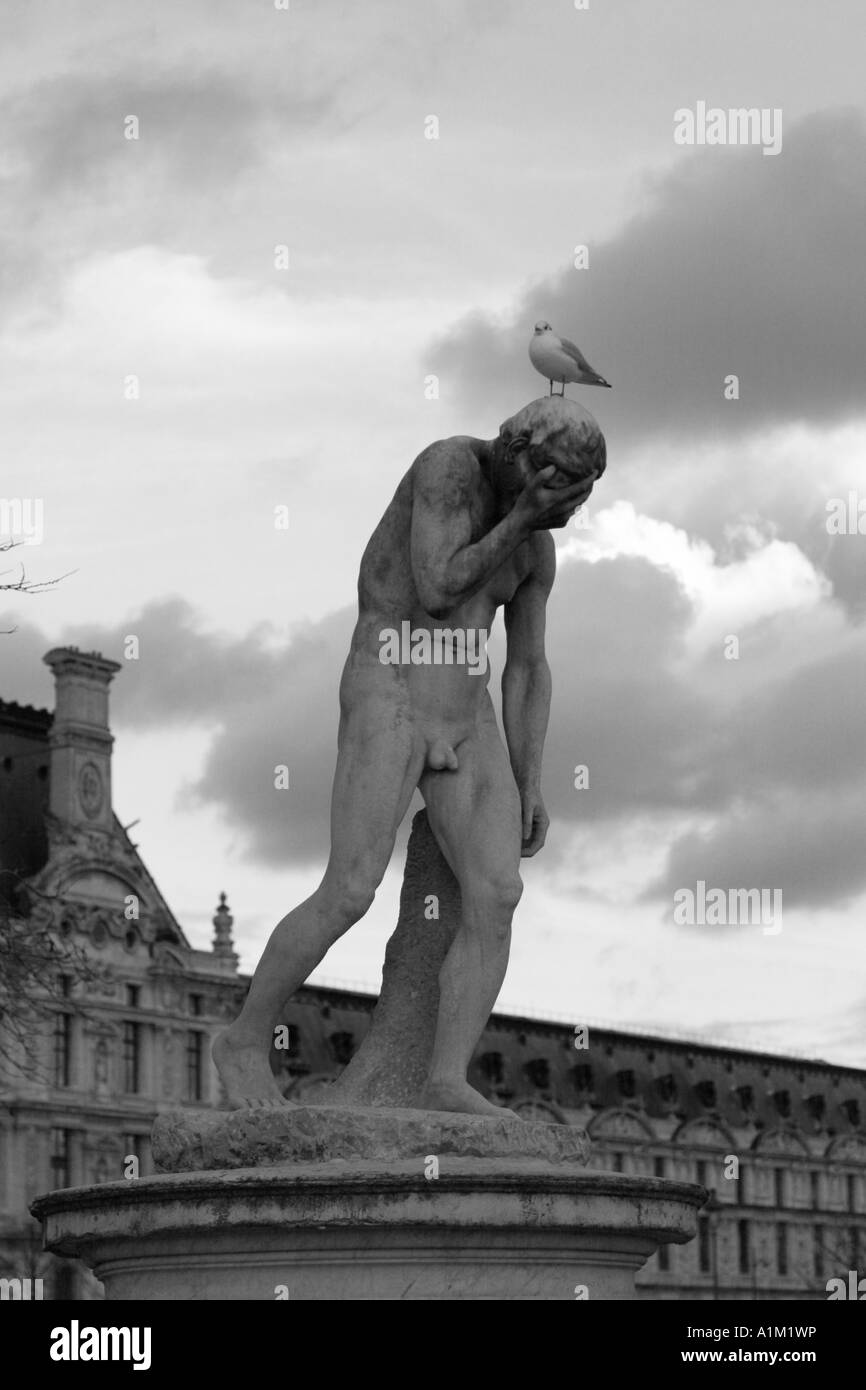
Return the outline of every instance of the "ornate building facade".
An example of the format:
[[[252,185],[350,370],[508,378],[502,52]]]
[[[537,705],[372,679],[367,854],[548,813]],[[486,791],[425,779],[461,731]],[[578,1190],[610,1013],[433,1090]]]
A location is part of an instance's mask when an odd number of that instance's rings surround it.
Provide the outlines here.
[[[45,656],[56,677],[55,713],[0,703],[0,890],[4,911],[17,928],[50,934],[88,962],[88,971],[63,974],[46,1010],[22,1039],[6,1036],[0,1067],[0,1277],[41,1278],[47,1297],[97,1296],[99,1286],[78,1266],[42,1254],[38,1229],[27,1211],[39,1191],[150,1173],[149,1135],[157,1109],[180,1104],[211,1105],[216,1098],[216,1080],[210,1058],[211,1036],[239,1010],[245,989],[231,941],[232,920],[223,898],[214,918],[215,934],[211,951],[193,949],[112,808],[108,687],[119,665],[66,647]]]
[[[56,680],[55,712],[0,703],[0,903],[19,929],[41,930],[82,949],[89,971],[61,982],[38,1029],[0,1062],[0,1277],[43,1278],[47,1297],[99,1297],[99,1286],[78,1266],[45,1256],[27,1206],[37,1192],[150,1173],[149,1131],[162,1109],[219,1103],[218,1082],[209,1057],[212,1036],[239,1009],[249,981],[238,973],[225,897],[216,910],[212,950],[193,949],[112,808],[108,689],[118,664],[64,647],[46,655]],[[827,1298],[827,1280],[866,1269],[866,1072],[816,1061],[526,1018],[493,1016],[476,1052],[470,1078],[483,1093],[522,1114],[586,1126],[593,1140],[592,1167],[699,1182],[711,1192],[694,1242],[659,1253],[637,1277],[642,1298],[771,1299]],[[338,1074],[364,1038],[375,1002],[374,996],[308,985],[287,1005],[287,1047],[273,1051],[272,1065],[289,1097]]]

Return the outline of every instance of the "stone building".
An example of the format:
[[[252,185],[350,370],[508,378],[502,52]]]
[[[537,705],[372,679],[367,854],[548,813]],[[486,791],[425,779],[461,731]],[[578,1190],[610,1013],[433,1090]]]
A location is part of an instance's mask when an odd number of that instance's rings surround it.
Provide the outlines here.
[[[34,1024],[23,1047],[8,1044],[0,1061],[0,1277],[42,1278],[46,1297],[88,1297],[100,1287],[78,1267],[42,1254],[38,1230],[28,1214],[28,1203],[42,1190],[150,1173],[149,1134],[158,1108],[183,1103],[210,1105],[216,1097],[216,1080],[210,1058],[210,1037],[239,1010],[244,990],[231,940],[232,920],[223,897],[215,916],[212,951],[193,949],[112,808],[108,688],[118,664],[65,647],[45,656],[57,682],[55,713],[0,702],[0,892],[3,910],[15,924],[36,932],[47,928],[86,957],[90,968],[84,979],[75,969],[60,978],[47,1017]]]
[[[47,928],[83,951],[89,973],[60,983],[45,1020],[11,1062],[0,1055],[0,1277],[44,1278],[46,1297],[98,1297],[100,1287],[79,1266],[45,1257],[27,1207],[39,1191],[150,1173],[149,1132],[157,1112],[183,1104],[206,1106],[220,1101],[209,1050],[212,1036],[240,1007],[248,981],[238,973],[225,897],[215,913],[212,950],[193,949],[112,808],[108,687],[119,665],[100,656],[62,647],[45,656],[57,682],[54,713],[0,702],[0,906],[20,930]],[[694,1242],[655,1255],[637,1279],[645,1298],[791,1299],[826,1298],[826,1281],[857,1269],[866,1276],[866,1072],[821,1062],[529,1018],[493,1016],[477,1051],[469,1078],[482,1092],[522,1114],[586,1126],[593,1140],[593,1167],[701,1182],[712,1193]],[[374,996],[308,985],[286,1006],[284,1046],[271,1059],[286,1094],[299,1099],[307,1089],[337,1075],[365,1037],[375,1001]]]

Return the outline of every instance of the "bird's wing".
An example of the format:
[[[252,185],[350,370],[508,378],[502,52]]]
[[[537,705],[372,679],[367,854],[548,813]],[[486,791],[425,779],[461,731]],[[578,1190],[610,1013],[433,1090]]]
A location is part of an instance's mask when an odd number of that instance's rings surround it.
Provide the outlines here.
[[[582,371],[594,372],[594,370],[587,361],[578,347],[572,341],[565,339],[560,339],[561,345],[566,354],[573,359]]]

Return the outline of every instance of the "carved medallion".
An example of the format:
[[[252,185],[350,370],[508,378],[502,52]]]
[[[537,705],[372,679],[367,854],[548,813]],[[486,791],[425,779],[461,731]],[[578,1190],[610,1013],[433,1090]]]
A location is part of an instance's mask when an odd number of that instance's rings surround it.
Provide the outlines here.
[[[80,768],[78,783],[79,800],[83,811],[88,818],[94,819],[100,814],[104,801],[104,789],[102,775],[94,762],[88,761]]]

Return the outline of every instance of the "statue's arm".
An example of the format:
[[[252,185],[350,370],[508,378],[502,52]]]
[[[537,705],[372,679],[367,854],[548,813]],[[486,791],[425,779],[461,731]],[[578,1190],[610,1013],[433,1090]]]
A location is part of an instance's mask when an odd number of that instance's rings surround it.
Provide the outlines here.
[[[546,837],[548,821],[541,794],[541,763],[549,716],[551,692],[551,675],[545,652],[546,606],[555,575],[555,547],[549,532],[533,537],[533,547],[537,552],[536,564],[505,608],[507,655],[502,681],[503,725],[511,763],[520,795],[523,827],[523,856],[533,855],[542,846]]]
[[[532,519],[523,508],[515,507],[489,532],[473,542],[471,505],[477,483],[477,465],[466,449],[435,446],[421,455],[415,465],[411,535],[411,560],[416,591],[425,610],[434,618],[445,618],[457,606],[475,594],[532,531]]]

